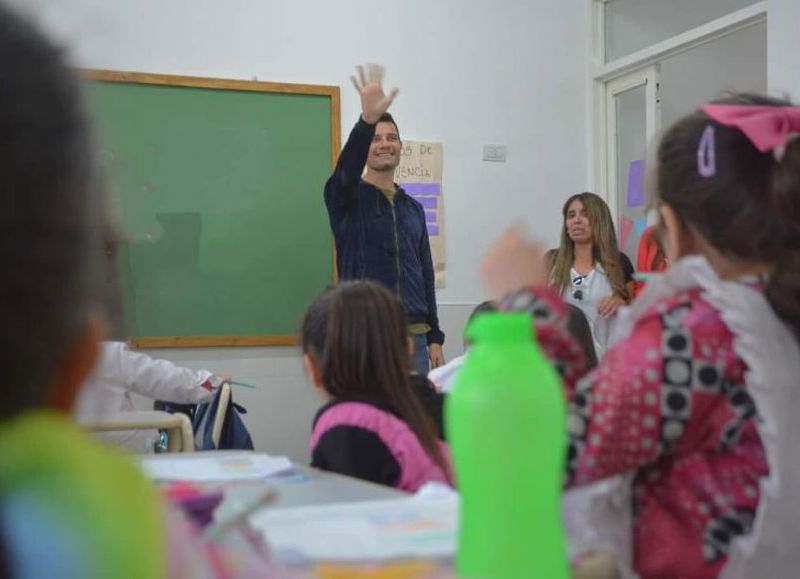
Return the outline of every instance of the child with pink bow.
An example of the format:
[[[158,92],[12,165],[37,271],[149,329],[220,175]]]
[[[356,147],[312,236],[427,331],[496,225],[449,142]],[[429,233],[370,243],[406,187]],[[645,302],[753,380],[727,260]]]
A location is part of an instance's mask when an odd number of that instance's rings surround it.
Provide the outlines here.
[[[627,508],[632,522],[628,535],[617,535],[618,555],[632,549],[630,566],[641,577],[797,577],[797,547],[791,530],[800,516],[800,422],[796,417],[800,406],[800,155],[800,109],[785,101],[749,95],[737,95],[703,107],[670,127],[658,145],[651,192],[660,216],[659,229],[671,267],[653,279],[632,306],[622,309],[611,345],[597,368],[588,374],[576,363],[565,326],[566,308],[560,297],[547,290],[547,275],[540,249],[517,231],[509,232],[490,249],[481,268],[484,280],[504,308],[532,312],[539,342],[550,357],[565,364],[569,441],[566,484],[575,487],[620,474],[627,477],[615,504],[626,508],[605,510],[608,524],[624,522]]]

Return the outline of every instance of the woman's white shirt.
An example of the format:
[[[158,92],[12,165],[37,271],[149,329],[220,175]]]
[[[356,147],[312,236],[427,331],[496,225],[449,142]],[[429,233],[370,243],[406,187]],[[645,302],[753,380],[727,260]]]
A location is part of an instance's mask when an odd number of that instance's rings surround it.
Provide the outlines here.
[[[581,275],[573,267],[570,271],[570,285],[565,291],[563,297],[567,303],[572,304],[582,310],[586,317],[592,332],[597,357],[600,358],[606,348],[610,334],[612,318],[603,318],[598,313],[599,302],[613,294],[609,281],[601,264],[597,263],[592,271],[585,275]]]

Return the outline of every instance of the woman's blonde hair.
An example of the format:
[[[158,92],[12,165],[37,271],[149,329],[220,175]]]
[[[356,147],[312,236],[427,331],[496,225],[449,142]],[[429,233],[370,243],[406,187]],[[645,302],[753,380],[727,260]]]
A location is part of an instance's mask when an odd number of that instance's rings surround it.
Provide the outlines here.
[[[550,285],[562,295],[571,285],[570,271],[573,266],[575,258],[574,243],[568,234],[566,226],[567,213],[571,204],[578,199],[585,208],[592,231],[593,239],[592,255],[595,263],[599,263],[605,272],[613,292],[627,301],[630,297],[627,290],[614,226],[608,206],[600,196],[590,192],[584,192],[571,196],[565,203],[562,210],[563,219],[560,246],[552,262],[550,278]]]

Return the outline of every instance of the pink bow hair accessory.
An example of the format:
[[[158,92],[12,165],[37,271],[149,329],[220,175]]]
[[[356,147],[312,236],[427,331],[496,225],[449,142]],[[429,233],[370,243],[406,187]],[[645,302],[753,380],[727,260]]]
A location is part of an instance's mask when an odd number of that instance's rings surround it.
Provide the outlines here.
[[[786,145],[793,139],[800,136],[800,107],[782,107],[714,104],[706,104],[701,108],[710,118],[723,125],[737,128],[742,131],[758,150],[764,153],[772,150],[777,161],[781,161],[785,153]]]

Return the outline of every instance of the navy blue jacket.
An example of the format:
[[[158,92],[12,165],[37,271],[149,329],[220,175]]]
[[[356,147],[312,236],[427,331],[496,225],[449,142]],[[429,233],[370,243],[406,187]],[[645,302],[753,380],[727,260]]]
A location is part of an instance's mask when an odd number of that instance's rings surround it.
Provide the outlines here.
[[[375,131],[375,125],[370,125],[359,119],[342,151],[335,170],[325,185],[324,197],[337,250],[337,266],[340,278],[344,280],[370,279],[381,283],[399,295],[405,307],[410,323],[426,323],[432,328],[427,335],[427,343],[443,343],[445,337],[439,326],[434,285],[434,274],[424,210],[420,203],[398,188],[393,206],[380,189],[363,181],[361,177]]]

